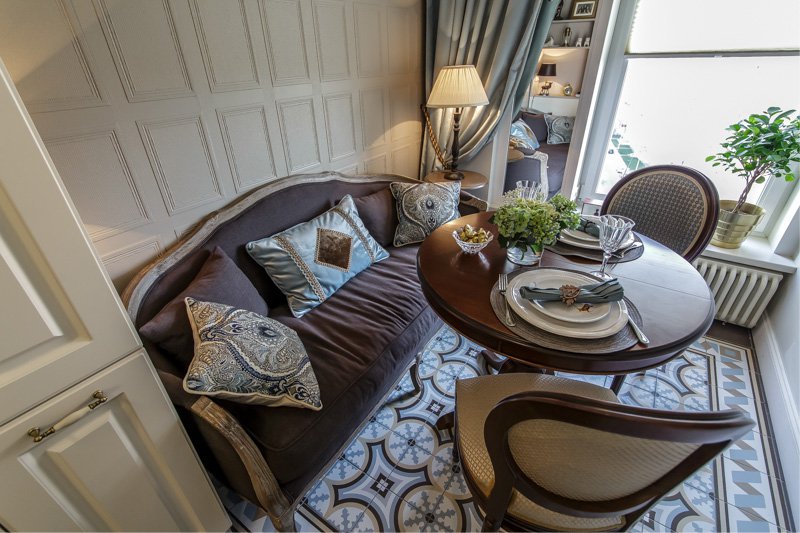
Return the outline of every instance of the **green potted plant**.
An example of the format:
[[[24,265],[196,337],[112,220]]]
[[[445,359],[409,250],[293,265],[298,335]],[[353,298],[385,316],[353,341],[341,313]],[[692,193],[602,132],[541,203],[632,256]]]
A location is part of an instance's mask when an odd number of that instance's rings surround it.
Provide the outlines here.
[[[514,263],[527,266],[537,264],[545,246],[554,243],[561,229],[577,227],[579,220],[575,203],[560,195],[556,195],[550,202],[528,198],[516,197],[512,195],[506,198],[505,203],[495,211],[490,221],[498,227],[498,241],[501,247],[507,248],[507,258]]]
[[[721,143],[722,150],[706,158],[707,162],[713,161],[713,166],[720,166],[745,180],[745,186],[738,200],[721,200],[719,220],[711,244],[726,248],[738,248],[764,215],[765,211],[762,207],[747,202],[747,198],[754,184],[766,181],[769,177],[780,178],[791,181],[795,178],[789,165],[800,161],[800,118],[791,116],[796,110],[783,111],[778,107],[771,107],[762,113],[752,115],[726,128],[732,133]]]

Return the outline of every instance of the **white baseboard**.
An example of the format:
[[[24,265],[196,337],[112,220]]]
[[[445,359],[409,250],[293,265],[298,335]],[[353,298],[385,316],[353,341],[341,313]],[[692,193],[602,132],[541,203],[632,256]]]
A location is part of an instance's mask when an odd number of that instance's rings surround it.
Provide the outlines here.
[[[789,386],[789,377],[785,370],[769,317],[766,313],[759,324],[752,330],[753,340],[769,410],[771,417],[775,440],[783,469],[790,504],[795,524],[800,524],[800,417]]]

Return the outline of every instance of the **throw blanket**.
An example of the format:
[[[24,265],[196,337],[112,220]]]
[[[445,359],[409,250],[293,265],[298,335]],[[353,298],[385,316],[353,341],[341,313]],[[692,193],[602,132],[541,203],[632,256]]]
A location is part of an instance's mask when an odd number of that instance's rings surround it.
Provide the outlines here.
[[[523,298],[534,301],[563,301],[567,306],[576,303],[583,303],[596,304],[607,303],[621,300],[625,294],[617,279],[577,287],[572,285],[565,285],[560,288],[548,288],[522,287],[518,290]]]

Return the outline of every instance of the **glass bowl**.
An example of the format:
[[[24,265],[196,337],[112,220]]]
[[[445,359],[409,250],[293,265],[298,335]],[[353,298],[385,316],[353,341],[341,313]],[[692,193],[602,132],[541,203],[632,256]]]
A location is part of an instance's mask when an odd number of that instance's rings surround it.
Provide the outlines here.
[[[458,231],[462,228],[459,228],[459,230],[454,230],[452,235],[458,245],[464,253],[469,254],[477,254],[483,249],[493,240],[493,236],[491,232],[487,232],[487,237],[486,241],[480,243],[476,243],[468,242],[461,240],[458,235]]]

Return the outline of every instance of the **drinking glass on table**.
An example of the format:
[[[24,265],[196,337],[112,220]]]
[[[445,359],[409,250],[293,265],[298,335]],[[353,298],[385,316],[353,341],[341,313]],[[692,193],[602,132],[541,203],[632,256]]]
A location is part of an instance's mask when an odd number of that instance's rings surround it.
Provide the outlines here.
[[[599,230],[599,241],[603,254],[603,259],[601,269],[592,273],[603,279],[612,279],[612,276],[605,273],[606,265],[612,254],[618,250],[629,237],[631,230],[634,226],[635,222],[626,217],[615,215],[602,215],[597,222]]]
[[[516,182],[516,187],[515,192],[517,197],[532,200],[537,200],[544,201],[547,197],[547,190],[540,184],[527,180],[520,180]]]

